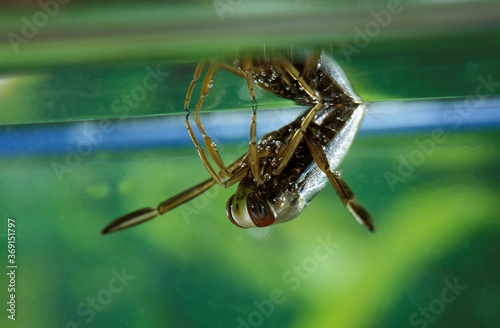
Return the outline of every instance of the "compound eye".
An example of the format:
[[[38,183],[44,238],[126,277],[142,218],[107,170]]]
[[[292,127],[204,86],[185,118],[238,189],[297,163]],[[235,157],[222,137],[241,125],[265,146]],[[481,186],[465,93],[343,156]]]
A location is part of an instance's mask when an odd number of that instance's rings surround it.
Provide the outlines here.
[[[275,222],[275,216],[274,212],[268,202],[261,199],[254,193],[247,194],[246,204],[248,214],[255,226],[260,227],[265,227],[270,225]]]

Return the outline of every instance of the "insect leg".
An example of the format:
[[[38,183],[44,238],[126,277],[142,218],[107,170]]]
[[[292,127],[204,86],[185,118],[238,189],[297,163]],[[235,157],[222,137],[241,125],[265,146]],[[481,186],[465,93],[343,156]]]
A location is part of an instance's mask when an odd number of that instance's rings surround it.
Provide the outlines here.
[[[314,72],[318,67],[318,65],[320,54],[319,52],[315,52],[307,56],[302,74],[304,81],[310,81]]]
[[[264,180],[260,171],[260,161],[258,156],[256,138],[256,108],[253,108],[251,119],[250,132],[250,140],[248,154],[248,159],[250,168],[255,179],[258,185],[263,184]]]
[[[320,100],[313,89],[306,83],[302,75],[292,63],[283,57],[279,57],[277,60],[282,67],[289,73],[291,77],[295,79],[297,82],[304,90],[309,96],[312,100],[318,101]],[[305,62],[309,64],[304,68],[309,70],[312,66],[309,61]],[[309,71],[304,74],[309,74]]]
[[[286,146],[285,150],[283,151],[283,155],[281,160],[278,166],[274,172],[275,175],[279,175],[283,169],[287,164],[294,153],[297,147],[302,139],[304,134],[310,123],[313,119],[319,109],[324,106],[322,103],[318,103],[310,109],[308,113],[305,117],[300,126],[294,133],[290,141]]]
[[[307,143],[309,149],[318,167],[325,173],[335,189],[339,197],[344,205],[358,222],[359,223],[366,227],[372,232],[374,231],[374,225],[371,217],[367,211],[362,206],[355,202],[355,195],[344,180],[340,178],[338,173],[332,171],[329,165],[327,157],[323,150],[323,149],[312,134],[310,129],[304,133],[304,137]]]
[[[146,207],[132,212],[116,219],[101,231],[102,234],[107,234],[128,228],[142,223],[152,219],[186,202],[202,193],[215,184],[217,182],[212,178],[210,178],[184,191],[179,194],[164,201],[155,208]]]
[[[287,164],[295,151],[303,136],[308,126],[315,116],[317,112],[323,105],[313,89],[305,81],[302,74],[298,71],[294,65],[284,57],[279,57],[278,61],[283,68],[287,71],[304,90],[316,103],[306,116],[302,122],[299,129],[295,132],[290,141],[284,150],[283,157],[275,172],[276,175],[280,174],[283,169]],[[319,57],[316,53],[308,57],[304,70],[304,75],[308,77],[315,68],[314,61],[316,61],[316,66]]]
[[[202,71],[205,64],[205,61],[200,61],[197,66],[195,70],[195,72],[189,87],[186,95],[184,107],[186,112],[189,112],[188,107],[189,109],[189,105],[192,95],[192,93],[196,84],[196,83],[199,79]]]
[[[262,184],[264,180],[260,171],[260,163],[257,150],[256,133],[256,125],[257,105],[255,95],[253,74],[254,74],[252,67],[253,63],[251,57],[248,57],[242,60],[242,66],[245,73],[245,77],[249,91],[252,101],[252,111],[250,129],[250,138],[248,156],[249,165],[253,175],[258,185]]]
[[[210,87],[216,71],[221,68],[229,71],[240,76],[245,77],[244,73],[233,67],[224,63],[216,62],[209,67],[202,84],[202,88],[200,97],[198,101],[193,115],[198,129],[203,136],[204,142],[211,157],[218,168],[227,175],[230,175],[218,152],[215,144],[205,131],[204,127],[198,115],[203,105],[204,99],[208,95]],[[188,107],[194,86],[201,73],[204,64],[202,62],[197,67],[186,97],[185,108],[187,112],[185,123],[189,134],[198,152],[202,162],[211,176],[220,184],[223,185],[223,183],[219,176],[211,165],[205,152],[194,133],[189,118],[190,113]]]
[[[169,211],[196,197],[207,190],[214,185],[217,181],[212,177],[172,197],[158,204],[156,208],[147,207],[139,209],[116,219],[104,228],[101,232],[103,234],[107,234],[128,228],[142,223],[152,219]],[[226,188],[240,180],[245,176],[248,169],[246,168],[241,168],[240,163],[245,160],[246,154],[239,158],[228,167],[234,174],[226,181]],[[218,175],[225,176],[222,172]]]

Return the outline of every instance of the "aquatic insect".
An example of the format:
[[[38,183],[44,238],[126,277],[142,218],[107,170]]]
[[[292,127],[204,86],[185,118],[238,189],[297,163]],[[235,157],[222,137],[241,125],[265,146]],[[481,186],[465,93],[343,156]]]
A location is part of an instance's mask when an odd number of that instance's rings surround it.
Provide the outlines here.
[[[103,229],[101,233],[106,234],[133,226],[154,218],[192,199],[216,184],[226,188],[239,182],[236,192],[229,198],[226,208],[227,216],[233,224],[241,228],[262,227],[290,220],[298,216],[315,195],[330,181],[342,202],[357,221],[373,232],[374,228],[371,217],[365,209],[357,203],[353,192],[335,170],[341,162],[351,145],[366,106],[356,94],[341,67],[330,57],[323,52],[316,52],[292,61],[282,56],[255,58],[250,56],[237,59],[232,65],[224,62],[217,62],[208,66],[201,87],[201,94],[193,112],[189,112],[189,106],[195,86],[207,64],[199,62],[187,92],[185,103],[186,114],[185,123],[189,134],[205,167],[210,174],[210,178],[162,202],[155,208],[146,207],[120,217]],[[252,99],[252,112],[250,126],[250,139],[248,151],[230,165],[226,165],[219,154],[215,144],[205,130],[199,116],[204,100],[208,94],[216,71],[221,69],[228,71],[245,79]],[[292,122],[256,140],[256,106],[254,85],[277,96],[289,99],[308,108]],[[201,146],[189,118],[192,113],[196,126],[201,134],[205,148]]]

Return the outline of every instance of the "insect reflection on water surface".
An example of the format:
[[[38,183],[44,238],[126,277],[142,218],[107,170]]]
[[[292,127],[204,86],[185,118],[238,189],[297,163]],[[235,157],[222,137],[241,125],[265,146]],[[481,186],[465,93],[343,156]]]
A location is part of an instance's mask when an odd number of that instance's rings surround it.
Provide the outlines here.
[[[323,52],[313,52],[302,58],[288,59],[284,56],[240,57],[231,64],[225,62],[199,63],[187,92],[185,103],[187,114],[185,120],[187,130],[210,177],[206,180],[164,201],[154,208],[146,207],[120,217],[103,229],[102,233],[106,234],[136,225],[161,215],[199,195],[217,183],[225,189],[239,182],[236,192],[229,198],[226,208],[227,216],[233,224],[241,228],[262,227],[291,220],[297,216],[329,180],[342,202],[356,220],[370,230],[374,231],[372,220],[367,211],[355,201],[353,192],[335,170],[349,149],[361,120],[366,106],[356,94],[341,67],[330,57]],[[252,111],[250,123],[250,140],[247,152],[231,164],[226,165],[219,154],[215,144],[205,130],[199,115],[211,87],[214,76],[218,70],[226,70],[245,79],[252,99]],[[256,140],[256,123],[257,109],[254,86],[308,108],[292,122]],[[189,109],[194,88],[206,67],[205,77],[201,81],[201,93],[193,110]],[[202,140],[195,135],[194,128],[199,130]]]

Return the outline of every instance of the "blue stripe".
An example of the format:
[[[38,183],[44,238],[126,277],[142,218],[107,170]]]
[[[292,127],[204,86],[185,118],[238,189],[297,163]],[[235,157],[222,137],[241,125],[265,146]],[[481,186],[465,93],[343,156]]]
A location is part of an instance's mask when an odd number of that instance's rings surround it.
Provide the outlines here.
[[[65,153],[71,150],[82,152],[90,150],[124,150],[166,148],[192,145],[184,124],[184,115],[170,115],[159,117],[151,117],[117,120],[105,120],[4,126],[0,127],[0,155],[20,155]],[[500,127],[500,99],[492,99],[476,101],[472,98],[467,100],[461,99],[441,101],[398,101],[370,103],[365,118],[360,129],[360,135],[406,133],[416,131],[426,131],[438,128],[446,130],[461,130],[475,128]],[[250,110],[239,110],[239,111],[204,114],[202,120],[207,131],[215,141],[226,142],[241,142],[249,139]],[[258,131],[260,135],[268,131],[276,129],[292,120],[304,109],[299,107],[272,111],[263,110],[258,113]]]

